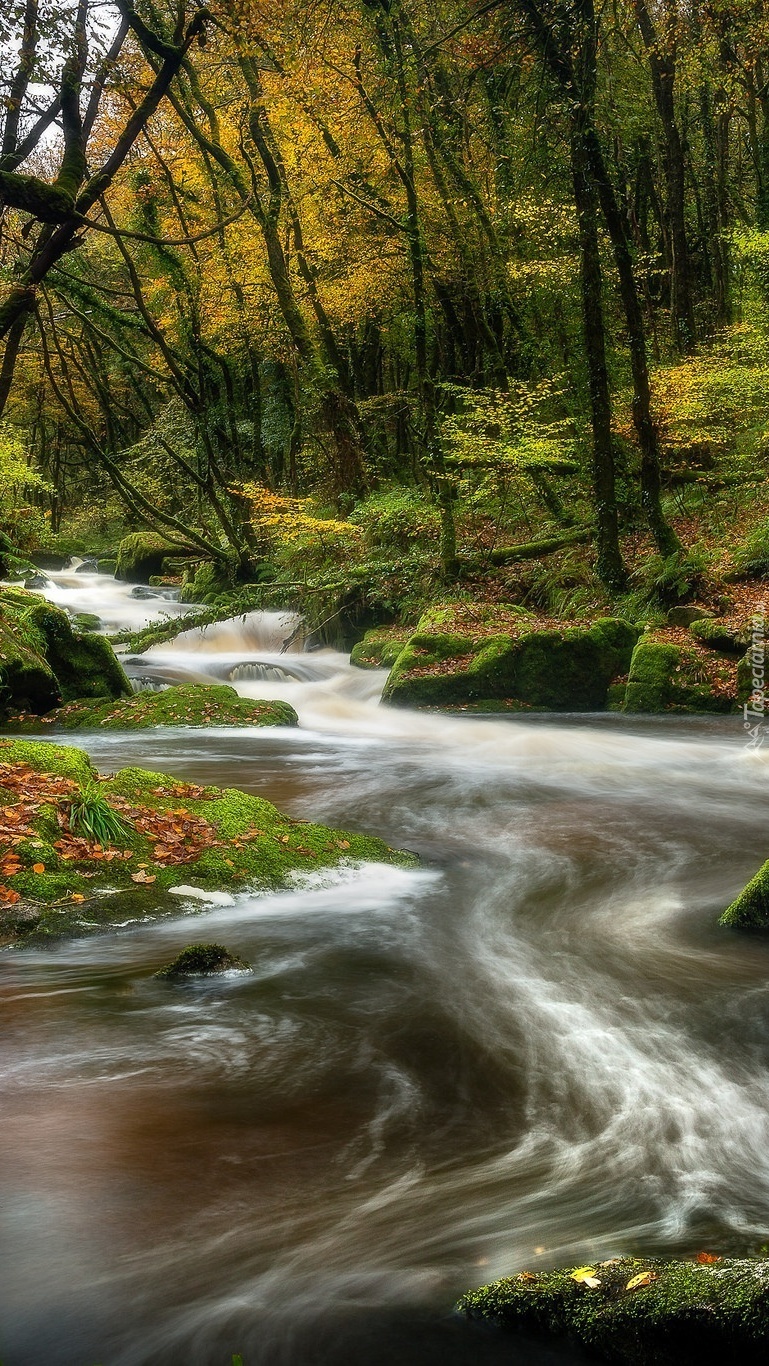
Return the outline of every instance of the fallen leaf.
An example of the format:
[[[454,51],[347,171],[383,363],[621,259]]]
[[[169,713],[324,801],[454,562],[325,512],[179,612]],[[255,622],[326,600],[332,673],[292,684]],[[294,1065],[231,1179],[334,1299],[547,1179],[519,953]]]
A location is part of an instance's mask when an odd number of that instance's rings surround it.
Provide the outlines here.
[[[517,1275],[516,1279],[522,1282],[529,1283],[537,1281],[538,1277],[534,1274],[528,1271],[523,1271]]]
[[[696,1255],[696,1261],[701,1264],[713,1264],[721,1260],[721,1256],[706,1252],[701,1252]]]
[[[574,1280],[591,1288],[595,1288],[599,1287],[601,1283],[599,1279],[595,1277],[593,1266],[585,1266],[575,1270],[571,1275]]]
[[[140,869],[137,873],[130,875],[132,880],[136,883],[147,884],[156,882],[156,876],[147,873],[144,869]]]
[[[4,886],[0,886],[0,901],[9,904],[14,904],[21,899],[20,893],[10,888]]]
[[[656,1273],[647,1270],[636,1275],[630,1279],[625,1287],[626,1290],[633,1290],[647,1286],[657,1279]]]
[[[39,862],[32,865],[32,869],[33,873],[37,874],[41,874],[45,872],[45,863]]]
[[[81,903],[85,901],[85,895],[77,893],[73,893],[70,898],[72,902]]]

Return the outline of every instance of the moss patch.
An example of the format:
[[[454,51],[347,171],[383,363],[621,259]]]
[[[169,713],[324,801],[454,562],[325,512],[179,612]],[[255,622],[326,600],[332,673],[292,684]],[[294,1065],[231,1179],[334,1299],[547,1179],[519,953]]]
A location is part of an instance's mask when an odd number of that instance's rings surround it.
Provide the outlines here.
[[[543,627],[515,608],[485,609],[481,620],[477,609],[453,606],[429,609],[393,665],[382,699],[395,705],[418,706],[457,706],[499,699],[524,708],[563,711],[587,711],[604,708],[612,679],[627,671],[639,629],[618,619],[600,619],[591,625],[577,626],[560,623]],[[464,625],[464,631],[444,629]]]
[[[726,621],[703,619],[692,623],[689,629],[692,635],[703,645],[714,650],[732,654],[742,655],[751,641],[750,630],[743,625]]]
[[[125,582],[148,585],[150,576],[161,574],[164,561],[171,555],[180,553],[181,548],[172,545],[163,538],[155,534],[146,532],[138,532],[128,535],[119,543],[114,571],[117,578]],[[191,548],[189,553],[200,554]]]
[[[283,887],[294,873],[356,860],[414,865],[414,856],[392,850],[379,839],[289,819],[264,799],[233,789],[200,787],[137,768],[124,769],[112,777],[99,779],[85,753],[37,741],[0,741],[0,837],[0,855],[4,864],[0,894],[0,942],[12,943],[91,933],[135,918],[148,919],[179,911],[179,900],[168,892],[181,883],[204,890],[265,889]],[[79,788],[97,781],[101,793],[129,826],[118,847],[105,848],[68,830],[67,811]]]
[[[241,698],[233,687],[226,685],[182,684],[157,692],[145,692],[115,701],[96,704],[86,701],[77,701],[51,712],[44,717],[21,716],[9,720],[9,729],[38,732],[52,725],[67,729],[106,729],[121,730],[142,729],[157,726],[294,726],[299,722],[294,708],[282,701],[263,701]]]
[[[717,1259],[705,1264],[694,1261],[620,1258],[592,1268],[595,1287],[575,1278],[571,1268],[537,1274],[525,1272],[470,1292],[459,1302],[458,1310],[469,1318],[487,1320],[507,1328],[571,1338],[603,1360],[634,1366],[714,1366],[731,1361],[750,1366],[765,1362],[769,1329],[769,1259]],[[638,1276],[635,1287],[627,1287]]]
[[[769,861],[767,861],[747,884],[743,890],[722,914],[719,923],[723,926],[746,930],[769,930]]]

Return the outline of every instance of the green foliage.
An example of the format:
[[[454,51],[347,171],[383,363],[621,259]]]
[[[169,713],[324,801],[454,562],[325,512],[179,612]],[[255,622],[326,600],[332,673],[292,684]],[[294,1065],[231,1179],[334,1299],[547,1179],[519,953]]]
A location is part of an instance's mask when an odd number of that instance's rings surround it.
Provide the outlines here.
[[[401,485],[372,495],[356,506],[349,520],[363,530],[366,544],[370,547],[407,550],[439,535],[440,519],[434,504],[422,491]]]
[[[687,552],[678,552],[666,558],[656,555],[650,557],[643,562],[634,577],[641,601],[667,606],[680,602],[691,596],[698,588],[712,560],[712,553],[703,547],[696,547]]]
[[[28,462],[23,443],[6,427],[0,426],[0,532],[8,535],[21,552],[30,552],[50,544],[50,514],[37,505],[42,496],[46,502],[53,492],[51,484]]]
[[[90,782],[81,787],[79,793],[72,800],[69,811],[69,829],[73,833],[94,841],[104,846],[124,839],[129,831],[128,823],[112,808],[96,782]]]

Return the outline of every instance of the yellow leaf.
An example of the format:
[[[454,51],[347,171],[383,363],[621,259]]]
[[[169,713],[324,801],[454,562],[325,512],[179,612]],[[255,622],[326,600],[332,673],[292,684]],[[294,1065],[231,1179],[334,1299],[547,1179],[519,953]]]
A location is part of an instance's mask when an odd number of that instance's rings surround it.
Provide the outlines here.
[[[38,874],[42,874],[45,870],[45,864],[41,862],[36,862],[38,863],[33,864],[32,869],[33,873]]]
[[[657,1279],[656,1273],[650,1271],[646,1271],[633,1276],[628,1282],[625,1288],[627,1290],[632,1290],[647,1286]]]
[[[594,1268],[590,1266],[585,1266],[576,1269],[572,1274],[572,1278],[579,1283],[585,1284],[590,1288],[597,1288],[601,1283],[599,1279],[595,1277]]]
[[[85,898],[83,894],[74,893],[70,895],[73,902],[80,903],[84,902]]]

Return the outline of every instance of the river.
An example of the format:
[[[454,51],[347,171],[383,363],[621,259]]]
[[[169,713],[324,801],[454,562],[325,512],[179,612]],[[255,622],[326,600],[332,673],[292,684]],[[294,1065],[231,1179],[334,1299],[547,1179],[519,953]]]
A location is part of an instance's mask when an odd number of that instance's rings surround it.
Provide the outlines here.
[[[300,713],[298,730],[178,729],[75,737],[104,771],[133,763],[260,793],[294,815],[377,834],[422,856],[418,871],[372,866],[312,876],[279,895],[241,895],[180,919],[0,958],[2,1121],[0,1125],[0,1358],[5,1366],[228,1366],[234,1352],[249,1366],[473,1366],[477,1363],[577,1363],[579,1353],[496,1337],[450,1316],[460,1291],[512,1271],[603,1259],[614,1254],[743,1250],[769,1237],[769,943],[719,930],[717,915],[769,853],[768,754],[747,748],[740,718],[531,717],[525,720],[448,717],[379,707],[383,674],[358,671],[333,651],[279,650],[295,625],[287,614],[263,614],[156,648],[130,668],[148,687],[173,677],[231,678],[243,695],[286,697]],[[104,576],[59,574],[48,595],[117,625],[178,609],[162,600],[141,601]],[[189,941],[218,940],[253,963],[254,974],[171,989],[151,975]]]

